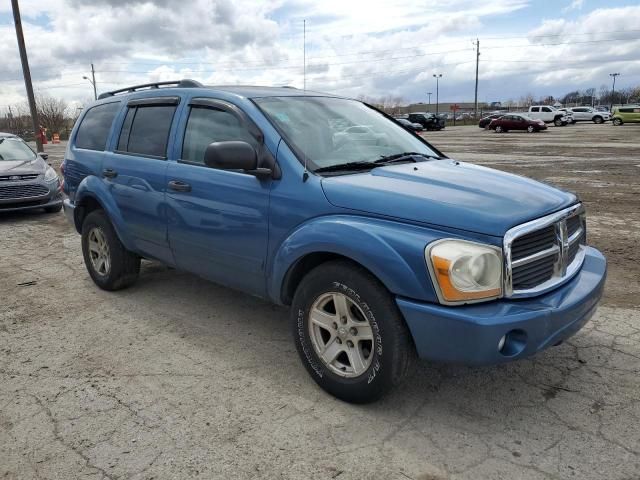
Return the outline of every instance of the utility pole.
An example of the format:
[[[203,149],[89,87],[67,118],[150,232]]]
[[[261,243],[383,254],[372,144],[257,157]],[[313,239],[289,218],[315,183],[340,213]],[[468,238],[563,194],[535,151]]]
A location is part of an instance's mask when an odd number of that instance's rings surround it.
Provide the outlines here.
[[[10,133],[17,133],[13,128],[13,123],[14,125],[13,119],[13,115],[11,105],[8,106],[8,111],[9,111],[7,119],[8,119],[9,129]]]
[[[479,41],[480,40],[476,39],[476,45],[477,49],[476,56],[476,63],[475,84],[475,88],[474,111],[474,115],[477,119],[478,113],[478,85],[479,63],[480,54],[479,49]]]
[[[430,111],[431,98],[432,92],[427,92],[428,98],[428,110]]]
[[[91,63],[92,82],[94,91],[94,100],[97,100],[97,93],[95,76],[95,72],[93,63]]]
[[[433,74],[433,77],[436,78],[436,116],[438,115],[439,111],[439,80],[442,76],[442,74]]]
[[[91,70],[92,78],[88,78],[87,76],[83,76],[82,78],[88,81],[92,84],[94,95],[94,100],[97,100],[97,91],[95,79],[95,72],[93,63],[91,63]]]
[[[23,33],[19,8],[18,0],[11,0],[18,45],[22,66],[24,79],[32,121],[34,134],[35,135],[37,150],[40,153],[44,151],[41,138],[39,134],[39,124],[35,100],[30,72],[26,50]]]
[[[610,110],[614,109],[613,108],[613,104],[615,100],[615,89],[616,77],[620,75],[620,73],[609,73],[610,77],[613,77],[612,96],[611,101],[611,105]]]

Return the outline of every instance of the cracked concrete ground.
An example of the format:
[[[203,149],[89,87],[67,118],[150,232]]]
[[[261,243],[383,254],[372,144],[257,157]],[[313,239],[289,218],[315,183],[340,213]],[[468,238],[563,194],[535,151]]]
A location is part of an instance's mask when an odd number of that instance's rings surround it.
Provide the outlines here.
[[[67,479],[304,478],[441,480],[446,479],[606,479],[632,480],[640,478],[640,298],[637,244],[640,239],[639,164],[640,128],[585,125],[555,129],[541,135],[511,134],[500,136],[466,126],[428,135],[433,142],[451,156],[533,176],[568,187],[580,192],[592,213],[590,241],[606,252],[612,266],[604,301],[592,321],[571,340],[530,359],[496,367],[476,368],[422,364],[404,385],[375,405],[355,406],[339,402],[318,389],[302,367],[290,338],[286,310],[154,263],[144,261],[140,281],[128,290],[110,294],[95,287],[84,270],[78,236],[61,215],[36,214],[0,215],[0,479]],[[47,146],[56,166],[62,147]],[[608,188],[593,186],[604,181]]]

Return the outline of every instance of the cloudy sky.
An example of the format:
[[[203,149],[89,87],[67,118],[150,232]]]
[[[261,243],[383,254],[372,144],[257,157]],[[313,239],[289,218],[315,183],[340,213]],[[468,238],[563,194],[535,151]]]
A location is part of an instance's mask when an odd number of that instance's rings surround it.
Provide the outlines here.
[[[609,72],[621,72],[617,85],[622,87],[640,84],[640,3],[636,0],[504,0],[449,0],[442,2],[411,0],[263,0],[19,0],[35,91],[81,103],[92,97],[91,85],[81,77],[90,73],[90,64],[94,62],[99,92],[144,82],[191,77],[208,84],[250,84],[303,86],[303,20],[306,20],[307,88],[349,96],[400,96],[409,101],[427,101],[426,92],[435,92],[434,73],[442,73],[440,101],[472,101],[475,69],[475,38],[479,38],[481,50],[479,101],[507,100],[528,93],[536,95],[561,95],[570,90],[610,85]],[[0,2],[0,111],[24,100],[24,88],[10,2]]]

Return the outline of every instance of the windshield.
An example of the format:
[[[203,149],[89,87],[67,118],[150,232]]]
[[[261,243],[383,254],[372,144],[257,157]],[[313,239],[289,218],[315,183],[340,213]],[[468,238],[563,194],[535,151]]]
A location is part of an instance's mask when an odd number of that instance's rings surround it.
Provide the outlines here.
[[[0,161],[28,161],[36,159],[36,154],[21,140],[17,138],[0,138]]]
[[[381,158],[406,152],[414,152],[428,156],[439,156],[429,146],[400,126],[359,101],[326,97],[301,97],[271,97],[256,99],[256,103],[270,120],[280,131],[302,161],[306,160],[308,169],[312,171],[332,166],[357,162],[373,162]]]

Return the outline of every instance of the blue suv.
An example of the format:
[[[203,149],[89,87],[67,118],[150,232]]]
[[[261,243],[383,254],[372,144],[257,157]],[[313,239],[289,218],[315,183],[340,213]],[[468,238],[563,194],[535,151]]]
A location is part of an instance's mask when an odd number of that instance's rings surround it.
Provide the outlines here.
[[[85,110],[73,129],[63,164],[66,214],[82,237],[82,249],[88,273],[100,288],[114,290],[130,286],[138,276],[141,258],[152,259],[291,308],[291,330],[300,356],[311,377],[326,391],[349,402],[368,402],[378,398],[405,377],[414,358],[469,364],[495,364],[525,357],[562,342],[581,328],[593,314],[603,291],[607,262],[598,251],[587,245],[584,207],[574,195],[525,178],[447,158],[443,153],[375,108],[355,100],[289,88],[247,87],[206,87],[190,79],[137,86],[102,94],[97,102]]]

